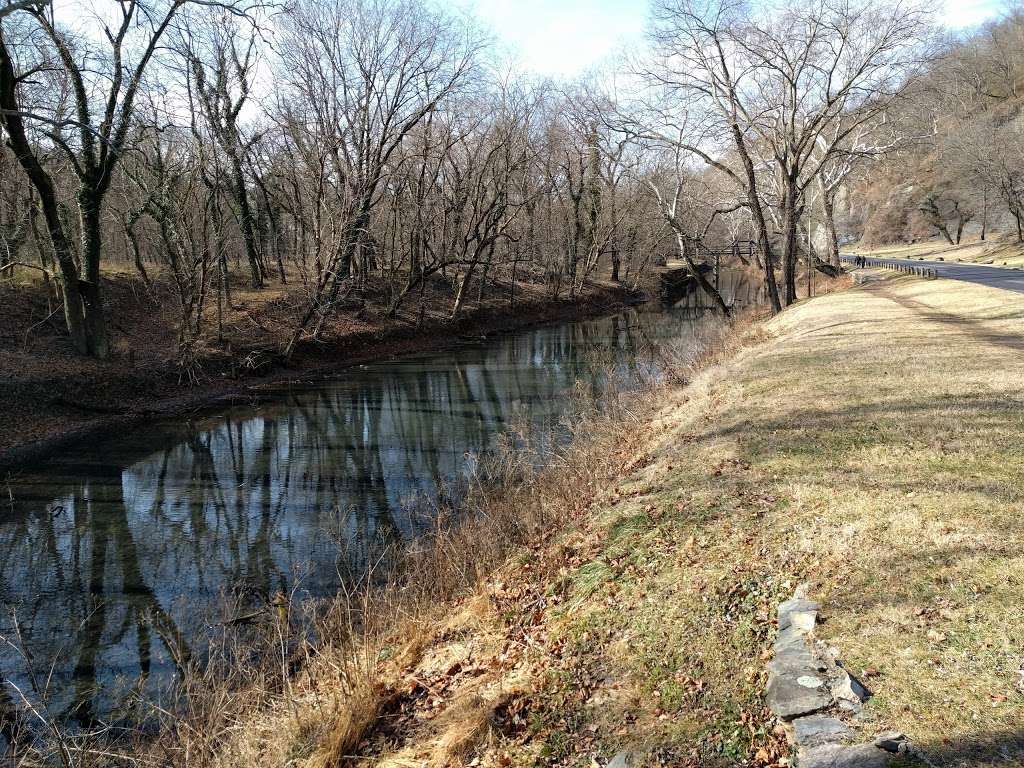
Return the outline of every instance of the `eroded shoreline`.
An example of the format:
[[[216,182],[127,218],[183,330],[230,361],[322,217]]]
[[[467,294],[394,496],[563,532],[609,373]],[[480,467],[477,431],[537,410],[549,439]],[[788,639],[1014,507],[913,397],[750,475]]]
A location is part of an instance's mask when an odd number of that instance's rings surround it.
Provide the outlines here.
[[[223,370],[196,386],[173,383],[174,370],[167,368],[144,372],[126,367],[126,360],[114,360],[107,364],[107,376],[139,377],[127,386],[134,388],[152,387],[156,395],[138,394],[119,407],[117,400],[123,391],[104,392],[104,381],[98,377],[79,386],[83,403],[69,406],[80,410],[83,417],[72,420],[56,413],[46,421],[42,434],[21,435],[17,418],[11,418],[2,431],[5,444],[0,443],[0,472],[16,472],[61,450],[90,439],[97,439],[153,419],[197,414],[259,399],[262,387],[289,381],[306,381],[337,374],[354,366],[410,354],[451,349],[466,343],[468,338],[510,334],[551,323],[591,319],[616,313],[646,302],[645,294],[622,287],[590,286],[587,294],[574,300],[533,300],[522,305],[513,316],[488,307],[469,314],[454,323],[431,322],[419,327],[398,323],[383,331],[342,335],[323,343],[305,342],[287,367],[278,367],[265,374],[249,373],[232,378]],[[6,378],[18,382],[13,371]],[[61,397],[61,405],[69,405],[66,398]]]

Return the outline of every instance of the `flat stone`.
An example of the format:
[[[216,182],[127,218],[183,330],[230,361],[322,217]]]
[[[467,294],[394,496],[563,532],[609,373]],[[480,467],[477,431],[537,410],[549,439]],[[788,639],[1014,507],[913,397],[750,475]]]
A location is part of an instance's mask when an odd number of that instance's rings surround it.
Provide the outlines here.
[[[893,731],[881,733],[875,740],[874,745],[879,748],[891,753],[898,753],[906,750],[909,745],[909,740],[907,736],[900,732]]]
[[[845,742],[852,738],[853,732],[846,724],[836,718],[820,715],[813,715],[799,718],[793,721],[794,733],[794,742],[799,747],[811,747]]]
[[[606,768],[629,768],[633,765],[634,759],[633,753],[626,751],[620,751],[608,762]]]
[[[890,754],[870,744],[849,745],[834,744],[825,744],[820,746],[801,748],[798,752],[798,768],[886,768],[889,763]]]
[[[856,712],[861,711],[863,702],[871,695],[867,689],[840,666],[840,675],[832,682],[831,692],[839,706],[849,711]]]
[[[780,653],[786,650],[807,650],[808,646],[806,633],[792,626],[779,631],[774,642],[774,647],[776,654]]]
[[[792,598],[778,605],[778,625],[780,632],[790,627],[794,627],[803,632],[808,633],[814,630],[820,605],[814,601],[803,598]]]
[[[813,688],[806,687],[797,682],[797,677],[790,674],[781,674],[774,670],[770,670],[766,691],[766,700],[769,707],[774,714],[787,721],[800,716],[815,713],[832,705],[832,697],[823,687]]]
[[[797,682],[801,686],[809,688],[818,688],[824,686],[824,681],[819,678],[812,675],[805,675],[798,677]]]
[[[806,675],[816,676],[827,671],[829,667],[805,644],[777,649],[775,655],[768,665],[768,671],[797,678]]]

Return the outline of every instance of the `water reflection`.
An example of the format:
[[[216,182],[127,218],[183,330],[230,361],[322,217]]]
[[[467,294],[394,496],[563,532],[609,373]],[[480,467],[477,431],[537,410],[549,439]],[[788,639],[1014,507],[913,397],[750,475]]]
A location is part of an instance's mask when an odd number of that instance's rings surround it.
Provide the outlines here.
[[[0,602],[8,609],[0,619],[0,634],[13,639],[19,630],[53,713],[85,722],[114,712],[132,686],[173,673],[175,661],[201,651],[205,610],[225,587],[239,587],[264,598],[300,583],[304,594],[328,594],[337,588],[341,571],[361,568],[378,543],[416,536],[416,519],[402,513],[403,503],[417,496],[432,498],[468,472],[468,456],[484,453],[513,418],[549,423],[562,413],[566,391],[578,380],[594,382],[593,352],[622,366],[645,366],[645,339],[654,338],[685,346],[699,324],[689,311],[627,315],[549,327],[468,348],[365,366],[316,383],[282,386],[259,405],[235,408],[215,416],[155,423],[116,438],[71,449],[13,483],[14,504],[0,510]],[[26,660],[7,647],[0,649],[0,674],[27,692],[33,687]]]

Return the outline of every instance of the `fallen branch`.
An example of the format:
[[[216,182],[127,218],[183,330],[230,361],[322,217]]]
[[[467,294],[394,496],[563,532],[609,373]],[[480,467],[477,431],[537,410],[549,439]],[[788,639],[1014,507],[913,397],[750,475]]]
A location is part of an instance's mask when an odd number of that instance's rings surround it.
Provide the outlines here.
[[[56,279],[56,274],[50,270],[38,265],[20,261],[12,261],[0,266],[0,274],[1,274],[18,266],[43,272],[49,279]]]

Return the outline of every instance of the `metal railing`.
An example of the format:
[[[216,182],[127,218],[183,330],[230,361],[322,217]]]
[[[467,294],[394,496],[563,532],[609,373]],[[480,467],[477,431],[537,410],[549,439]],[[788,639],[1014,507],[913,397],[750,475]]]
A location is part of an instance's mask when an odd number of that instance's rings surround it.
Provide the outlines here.
[[[918,276],[928,279],[937,279],[939,276],[936,269],[930,267],[915,265],[907,262],[846,255],[840,255],[840,261],[844,263],[862,265],[866,267],[876,267],[893,270],[900,273]]]

